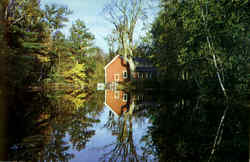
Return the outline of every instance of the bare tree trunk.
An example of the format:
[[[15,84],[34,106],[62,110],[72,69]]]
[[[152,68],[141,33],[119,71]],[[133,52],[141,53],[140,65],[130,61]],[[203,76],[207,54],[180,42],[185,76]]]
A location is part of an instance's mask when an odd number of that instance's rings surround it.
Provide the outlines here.
[[[134,44],[134,39],[133,41],[135,27],[138,21],[143,14],[143,0],[125,0],[127,1],[121,0],[114,0],[110,2],[112,3],[107,4],[105,8],[104,9],[108,19],[114,26],[117,33],[119,37],[119,43],[122,47],[123,51],[123,56],[125,60],[129,63],[131,74],[135,71],[135,65],[132,56],[133,56]]]
[[[207,27],[207,20],[205,17],[204,12],[202,7],[202,15],[205,27],[208,33],[207,37],[206,37],[210,54],[212,55],[214,67],[215,67],[217,78],[226,101],[225,104],[226,104],[226,108],[224,110],[220,120],[219,126],[218,126],[216,134],[213,145],[208,162],[211,161],[216,150],[216,147],[220,144],[221,140],[221,137],[223,133],[223,129],[225,118],[229,109],[229,102],[227,93],[221,78],[220,69],[219,71],[217,60],[215,53],[214,48],[211,42],[210,37],[209,38],[210,33],[209,29]],[[207,7],[208,2],[204,2],[206,3],[206,16],[208,16],[208,5]]]

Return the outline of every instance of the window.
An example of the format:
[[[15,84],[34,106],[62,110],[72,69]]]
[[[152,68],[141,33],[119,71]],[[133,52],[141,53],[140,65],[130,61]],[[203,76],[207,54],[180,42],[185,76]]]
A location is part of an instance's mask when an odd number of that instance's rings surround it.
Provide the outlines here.
[[[119,99],[120,94],[119,91],[115,91],[114,97],[115,99]]]
[[[149,73],[149,78],[152,78],[152,73]]]
[[[143,71],[141,74],[141,78],[145,77],[143,75]]]
[[[138,102],[139,101],[143,100],[144,96],[142,95],[138,95],[137,98]]]
[[[114,76],[115,78],[114,77],[115,81],[119,81],[119,74],[115,74]]]
[[[128,76],[127,71],[123,71],[123,77],[125,80]]]
[[[123,102],[127,102],[128,96],[125,92],[123,95]]]

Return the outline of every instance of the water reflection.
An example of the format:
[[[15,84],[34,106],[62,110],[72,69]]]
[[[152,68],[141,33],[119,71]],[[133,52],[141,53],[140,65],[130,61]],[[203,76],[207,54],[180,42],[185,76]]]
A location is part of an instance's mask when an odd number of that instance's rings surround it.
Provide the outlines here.
[[[136,103],[143,100],[143,96],[137,96],[131,97],[131,94],[123,91],[119,91],[105,90],[105,105],[111,110],[107,122],[103,126],[111,131],[113,136],[116,136],[116,141],[113,143],[105,147],[107,150],[107,147],[110,151],[104,153],[103,157],[100,159],[103,161],[141,161],[146,159],[143,155],[138,154],[138,149],[134,143],[133,130],[134,132],[133,125],[137,120],[132,121],[133,117],[137,118],[135,110],[138,105]]]
[[[207,161],[209,158],[220,117],[224,109],[225,105],[222,99],[214,97],[208,98],[201,96],[184,96],[161,94],[157,92],[144,92],[140,94],[136,93],[128,93],[121,91],[113,91],[107,90],[105,94],[105,104],[114,113],[110,113],[108,121],[104,126],[111,130],[113,135],[117,136],[117,142],[108,146],[114,148],[103,156],[110,161],[137,161],[148,160],[154,158],[154,161]],[[224,131],[220,138],[220,146],[218,147],[216,155],[212,157],[212,161],[246,161],[248,158],[248,115],[246,115],[248,108],[239,103],[232,101],[230,107],[230,112],[225,123]],[[137,121],[132,118],[144,120],[149,119],[150,123],[147,127],[147,132],[143,134],[140,140],[141,141],[140,148],[136,148],[133,141],[133,126]],[[125,102],[124,98],[124,94],[128,95],[129,100]],[[136,153],[139,150],[143,152],[140,154]],[[114,118],[115,114],[119,118]]]
[[[79,151],[85,148],[86,144],[93,135],[95,135],[95,130],[93,129],[93,125],[99,122],[97,115],[100,111],[97,103],[92,107],[93,104],[87,102],[81,107],[77,109],[73,108],[74,103],[65,102],[62,98],[57,96],[58,100],[53,97],[52,99],[40,94],[30,94],[26,94],[29,100],[22,100],[15,102],[21,106],[16,109],[10,109],[9,116],[9,129],[8,134],[9,138],[4,140],[9,141],[9,151],[8,160],[22,160],[29,161],[27,160],[36,161],[70,161],[75,156],[68,150],[72,148]],[[69,138],[66,139],[67,134]]]
[[[120,116],[125,112],[127,112],[129,109],[130,101],[129,97],[130,97],[127,93],[119,90],[113,91],[115,90],[105,90],[105,104],[115,115]]]
[[[148,130],[148,135],[152,138],[148,138],[148,143],[153,145],[147,150],[156,155],[160,161],[206,161],[208,160],[219,121],[220,117],[225,106],[221,99],[216,97],[210,98],[202,98],[199,96],[188,96],[184,97],[178,96],[173,96],[169,97],[165,94],[165,103],[161,104],[160,108],[151,110],[151,118],[153,122],[151,127]],[[245,161],[248,159],[247,144],[248,139],[247,135],[248,133],[246,125],[247,117],[245,114],[247,109],[242,107],[242,105],[231,103],[231,111],[226,120],[223,133],[220,139],[221,143],[216,154],[212,159],[212,161]]]
[[[17,98],[15,103],[9,105],[8,126],[8,139],[4,139],[8,144],[8,155],[7,160],[42,161],[79,161],[74,159],[81,159],[80,161],[207,161],[209,157],[220,116],[224,109],[224,104],[220,98],[215,97],[170,95],[166,92],[152,91],[131,92],[106,90],[105,92],[100,92],[88,95],[81,107],[75,109],[74,104],[59,97],[58,93],[49,96],[42,93],[32,92],[27,93],[21,97]],[[249,108],[243,105],[239,102],[232,101],[230,110],[226,120],[223,133],[220,139],[221,142],[212,161],[244,161],[248,160],[249,149]]]

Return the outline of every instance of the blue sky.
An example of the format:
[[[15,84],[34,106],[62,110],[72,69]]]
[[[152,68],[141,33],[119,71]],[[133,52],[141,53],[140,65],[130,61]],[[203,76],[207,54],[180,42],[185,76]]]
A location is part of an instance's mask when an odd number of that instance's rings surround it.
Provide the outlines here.
[[[66,25],[66,26],[63,30],[63,32],[67,35],[68,35],[68,31],[73,22],[78,19],[83,20],[87,26],[90,32],[95,35],[95,45],[101,48],[106,54],[108,51],[108,46],[104,38],[107,34],[111,33],[113,27],[111,23],[107,21],[103,15],[103,9],[105,5],[109,0],[43,0],[41,1],[42,5],[47,4],[55,4],[67,6],[69,9],[73,11],[73,14],[69,16],[69,21]],[[145,29],[143,32],[142,28],[144,25],[143,26],[142,22],[138,22],[137,27],[134,34],[135,34],[135,39],[137,39],[141,36],[145,34]],[[157,14],[158,10],[157,8],[156,11],[150,11],[150,16],[146,24],[150,24],[154,19]],[[148,2],[152,2],[157,5],[158,1],[159,0],[148,0]]]
[[[42,5],[47,4],[55,4],[64,5],[66,6],[73,11],[73,14],[69,16],[69,21],[66,25],[66,26],[63,30],[66,35],[68,34],[68,30],[73,22],[78,19],[79,19],[83,20],[86,24],[90,32],[95,35],[95,45],[101,48],[106,52],[108,52],[108,48],[107,44],[104,40],[104,37],[111,31],[113,27],[112,26],[102,15],[102,11],[104,6],[107,1],[108,0],[42,0]]]

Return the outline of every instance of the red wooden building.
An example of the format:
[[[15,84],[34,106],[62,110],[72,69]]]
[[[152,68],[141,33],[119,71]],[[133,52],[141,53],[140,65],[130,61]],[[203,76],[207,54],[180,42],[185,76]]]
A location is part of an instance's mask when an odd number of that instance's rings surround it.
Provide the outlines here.
[[[113,83],[128,81],[132,79],[144,79],[151,78],[156,74],[156,70],[149,61],[146,60],[141,58],[134,58],[133,61],[135,68],[134,72],[130,70],[130,66],[129,64],[122,56],[118,55],[117,55],[104,67],[105,71],[105,82],[106,84]]]
[[[120,116],[129,109],[129,103],[128,94],[122,91],[105,90],[105,104],[112,112],[118,116]]]
[[[129,73],[130,73],[129,69],[129,65],[121,56],[117,55],[106,65],[104,69],[105,69],[105,83],[119,82],[128,81],[129,79]]]

